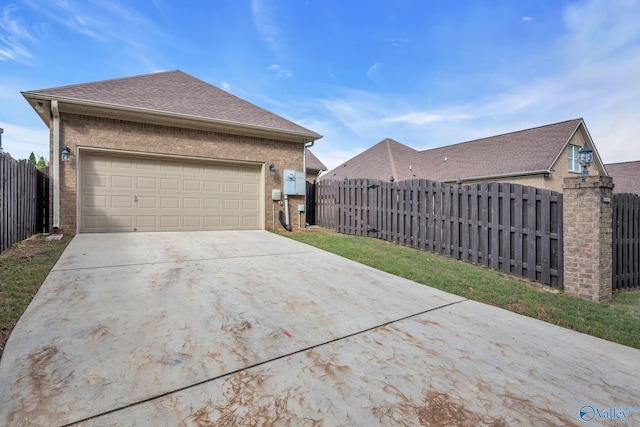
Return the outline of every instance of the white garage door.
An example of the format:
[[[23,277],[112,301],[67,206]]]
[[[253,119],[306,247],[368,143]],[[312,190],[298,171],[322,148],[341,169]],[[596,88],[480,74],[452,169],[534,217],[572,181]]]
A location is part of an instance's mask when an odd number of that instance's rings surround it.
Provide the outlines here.
[[[171,158],[144,157],[88,152],[81,155],[79,232],[166,231],[260,229],[260,167],[218,163],[199,163]]]

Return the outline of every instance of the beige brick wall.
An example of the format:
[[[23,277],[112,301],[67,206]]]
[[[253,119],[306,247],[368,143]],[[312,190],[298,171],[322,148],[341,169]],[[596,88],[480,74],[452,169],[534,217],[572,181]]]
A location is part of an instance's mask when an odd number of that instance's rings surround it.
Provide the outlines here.
[[[604,200],[612,197],[613,182],[612,177],[588,176],[566,178],[564,182],[563,208],[564,250],[564,289],[565,293],[584,299],[595,301],[603,301],[611,298],[612,292],[612,208],[611,203]]]
[[[70,162],[61,164],[60,175],[60,229],[72,232],[76,231],[76,212],[78,148],[99,148],[145,154],[149,153],[215,160],[249,162],[263,166],[265,198],[264,205],[264,227],[269,230],[274,223],[273,210],[274,203],[271,199],[271,189],[282,189],[283,179],[282,174],[284,169],[303,170],[303,144],[264,138],[156,125],[65,113],[61,113],[60,128],[60,147],[68,146],[73,153]],[[289,201],[292,213],[297,209],[297,205],[304,202],[304,196],[292,196]],[[268,167],[271,163],[275,164],[277,172],[275,176],[271,176]],[[280,206],[275,204],[275,225],[279,227],[277,216]],[[60,153],[50,153],[59,157]]]

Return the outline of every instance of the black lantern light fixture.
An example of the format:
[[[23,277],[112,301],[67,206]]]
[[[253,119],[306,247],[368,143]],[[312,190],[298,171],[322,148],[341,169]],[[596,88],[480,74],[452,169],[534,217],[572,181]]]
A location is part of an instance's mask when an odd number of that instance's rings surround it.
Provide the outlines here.
[[[71,150],[65,145],[61,153],[61,161],[65,163],[69,162],[70,160],[70,158]]]
[[[579,162],[582,167],[582,171],[581,176],[588,176],[588,168],[593,161],[593,150],[588,147],[586,142],[583,147],[578,151],[579,155]]]
[[[273,163],[272,164],[271,163],[269,167],[270,175],[273,176],[274,176],[276,171],[275,166]]]

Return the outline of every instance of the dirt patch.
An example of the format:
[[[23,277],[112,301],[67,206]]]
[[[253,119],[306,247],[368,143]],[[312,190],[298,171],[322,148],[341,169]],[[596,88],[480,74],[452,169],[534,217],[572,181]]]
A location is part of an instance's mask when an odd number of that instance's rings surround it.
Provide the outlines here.
[[[503,418],[492,417],[476,413],[465,407],[464,403],[453,398],[446,393],[426,392],[421,402],[414,402],[398,390],[394,394],[401,398],[400,402],[394,405],[373,407],[373,414],[384,424],[407,425],[409,420],[411,424],[423,426],[447,426],[451,425],[466,426],[504,427],[508,425]]]
[[[293,226],[291,232],[288,232],[281,227],[277,228],[277,231],[281,232],[284,234],[290,234],[311,233],[311,232],[318,233],[335,233],[335,231],[325,228],[317,226],[313,226],[301,227]]]
[[[0,254],[0,260],[11,258],[18,260],[21,259],[31,259],[38,256],[41,256],[47,248],[60,243],[58,241],[48,242],[44,239],[50,235],[46,234],[37,234],[16,244],[15,244]]]

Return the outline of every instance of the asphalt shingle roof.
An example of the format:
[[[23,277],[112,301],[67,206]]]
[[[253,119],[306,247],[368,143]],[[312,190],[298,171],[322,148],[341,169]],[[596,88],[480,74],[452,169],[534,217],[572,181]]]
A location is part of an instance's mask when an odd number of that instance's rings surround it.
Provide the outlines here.
[[[387,180],[392,176],[397,180],[420,178],[442,181],[456,180],[458,178],[466,179],[516,173],[549,170],[566,144],[582,122],[581,118],[558,123],[442,147],[423,151],[418,151],[390,139],[386,139],[325,174],[322,179],[369,178]]]
[[[306,152],[306,163],[307,169],[319,171],[325,171],[328,169],[327,168],[307,147]]]
[[[613,193],[625,193],[640,194],[640,161],[631,161],[633,162],[628,162],[608,164],[605,165],[607,171],[610,176],[613,177],[614,186]]]
[[[309,135],[310,139],[319,139],[320,135],[266,110],[179,70],[170,71],[60,87],[30,91],[25,93],[48,96],[54,99],[58,98],[109,105],[114,108],[131,108],[198,118],[273,129]]]

